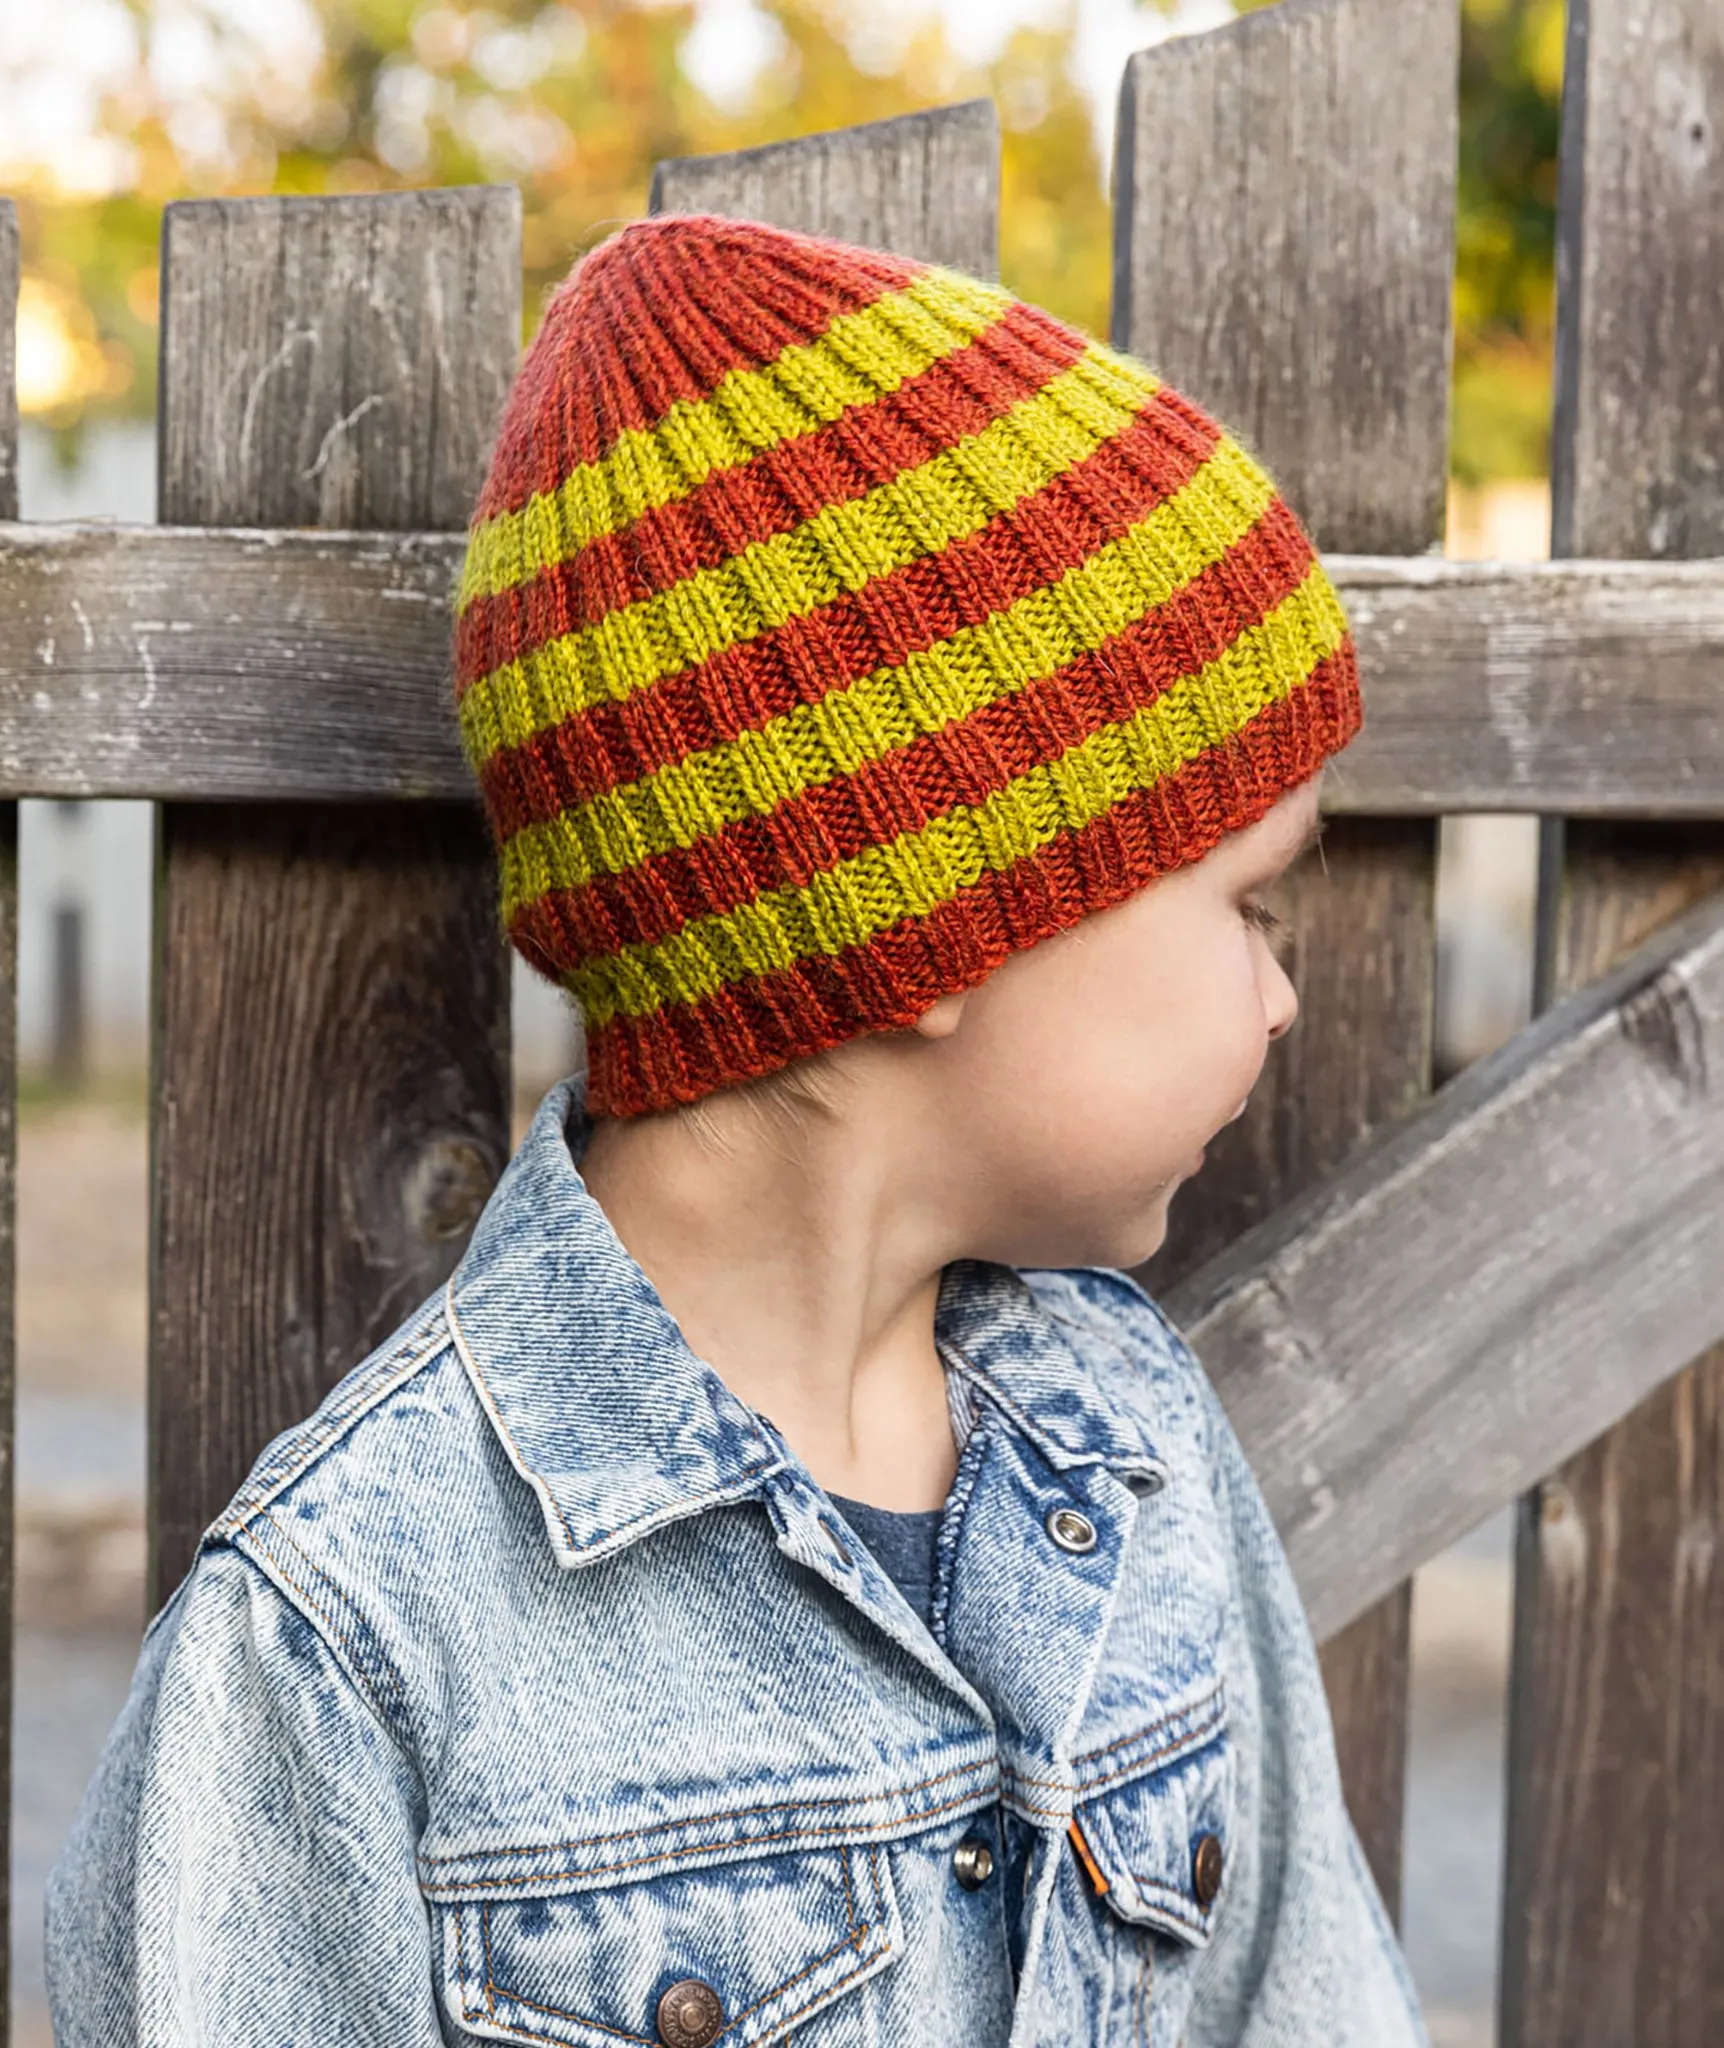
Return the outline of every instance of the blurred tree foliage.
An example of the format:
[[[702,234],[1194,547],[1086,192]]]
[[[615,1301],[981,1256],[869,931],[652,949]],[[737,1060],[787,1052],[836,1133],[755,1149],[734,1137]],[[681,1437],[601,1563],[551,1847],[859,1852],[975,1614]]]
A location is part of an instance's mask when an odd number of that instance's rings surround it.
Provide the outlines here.
[[[741,92],[728,103],[701,88],[685,55],[700,22],[691,0],[310,0],[316,33],[298,76],[271,67],[215,0],[180,0],[173,31],[183,39],[188,11],[206,42],[212,86],[195,95],[162,86],[154,45],[164,21],[150,0],[131,0],[138,61],[102,106],[102,139],[124,167],[118,190],[81,195],[27,180],[19,192],[26,278],[76,356],[57,403],[37,409],[69,434],[95,410],[148,412],[153,402],[159,217],[163,202],[189,195],[356,192],[504,178],[522,187],[528,324],[577,254],[644,209],[653,164],[661,157],[742,147],[987,93],[997,101],[1003,130],[1002,272],[1012,288],[1100,335],[1108,328],[1108,210],[1088,104],[1072,75],[1073,17],[1014,29],[990,65],[962,62],[933,13],[864,11],[837,0],[761,0],[742,31],[757,36],[761,62]]]
[[[56,341],[62,375],[43,383],[35,411],[68,436],[102,410],[147,414],[153,404],[159,219],[163,202],[192,194],[350,192],[491,179],[514,180],[523,190],[528,325],[575,255],[644,209],[652,163],[664,156],[736,148],[986,93],[999,105],[1003,132],[1002,273],[1009,286],[1099,335],[1108,328],[1109,214],[1088,104],[1072,73],[1077,31],[1071,6],[1044,26],[1017,26],[989,65],[966,64],[927,5],[879,0],[767,0],[706,22],[691,0],[306,0],[303,62],[273,60],[218,0],[180,0],[170,15],[152,0],[130,0],[137,60],[105,98],[97,140],[109,170],[80,190],[8,172],[24,229],[26,309]],[[1544,471],[1548,430],[1556,148],[1563,33],[1563,0],[1463,0],[1462,127],[1454,469],[1464,481]],[[733,96],[702,89],[690,39],[709,32],[755,36],[760,62]],[[164,85],[160,43],[168,28],[180,45],[202,39],[201,86]],[[1177,0],[1141,0],[1170,13]]]
[[[1462,31],[1455,401],[1451,467],[1459,480],[1475,484],[1493,476],[1542,476],[1548,470],[1558,153],[1565,25],[1564,0],[1463,0]]]

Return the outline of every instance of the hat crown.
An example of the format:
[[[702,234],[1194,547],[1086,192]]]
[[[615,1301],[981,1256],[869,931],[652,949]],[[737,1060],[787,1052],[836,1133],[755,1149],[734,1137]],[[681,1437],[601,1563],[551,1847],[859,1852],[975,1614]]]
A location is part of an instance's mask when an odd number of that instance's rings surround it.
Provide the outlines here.
[[[632,223],[580,260],[551,298],[504,415],[503,430],[474,514],[480,522],[554,489],[573,467],[598,461],[625,433],[652,428],[676,407],[708,400],[730,372],[772,363],[784,350],[813,340],[841,316],[906,283],[916,268],[904,260],[747,221],[700,215],[666,215]]]

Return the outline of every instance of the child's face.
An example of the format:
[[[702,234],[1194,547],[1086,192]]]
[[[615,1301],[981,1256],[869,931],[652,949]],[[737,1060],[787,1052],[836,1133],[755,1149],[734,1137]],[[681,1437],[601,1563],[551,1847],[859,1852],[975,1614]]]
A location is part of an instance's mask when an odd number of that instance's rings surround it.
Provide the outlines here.
[[[1201,1147],[1243,1109],[1272,1041],[1292,1027],[1298,1000],[1260,920],[1264,893],[1309,843],[1318,826],[1318,777],[1285,797],[1256,826],[1228,836],[1210,855],[1154,883],[1125,903],[1014,957],[964,1000],[952,1033],[929,1048],[967,1141],[974,1132],[983,1203],[981,1255],[1020,1265],[1137,1264],[1160,1247],[1172,1193],[1199,1168]]]

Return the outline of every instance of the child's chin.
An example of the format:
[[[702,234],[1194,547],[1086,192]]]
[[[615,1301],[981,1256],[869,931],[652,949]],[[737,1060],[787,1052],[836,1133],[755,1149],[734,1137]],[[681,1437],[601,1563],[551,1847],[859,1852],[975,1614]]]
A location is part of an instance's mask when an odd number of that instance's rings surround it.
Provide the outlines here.
[[[1092,1262],[1128,1271],[1144,1263],[1161,1249],[1166,1240],[1168,1225],[1167,1204],[1178,1183],[1163,1188],[1147,1209],[1132,1219],[1131,1226],[1118,1232],[1107,1256]]]

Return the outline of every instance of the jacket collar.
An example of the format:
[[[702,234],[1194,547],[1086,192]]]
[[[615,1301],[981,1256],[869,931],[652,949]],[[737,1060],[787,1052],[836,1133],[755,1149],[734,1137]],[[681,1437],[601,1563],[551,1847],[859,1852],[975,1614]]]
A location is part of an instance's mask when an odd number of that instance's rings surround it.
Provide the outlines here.
[[[794,1473],[810,1488],[813,1482],[761,1417],[739,1400],[689,1345],[672,1315],[584,1185],[577,1163],[590,1129],[578,1080],[552,1088],[489,1202],[446,1292],[452,1339],[507,1457],[538,1498],[555,1553],[568,1566],[594,1561],[679,1518],[758,1494],[775,1474]],[[940,1290],[936,1332],[952,1364],[1060,1469],[1101,1463],[1128,1473],[1155,1471],[1155,1453],[1105,1399],[1058,1323],[1011,1269],[967,1260],[948,1267]]]

